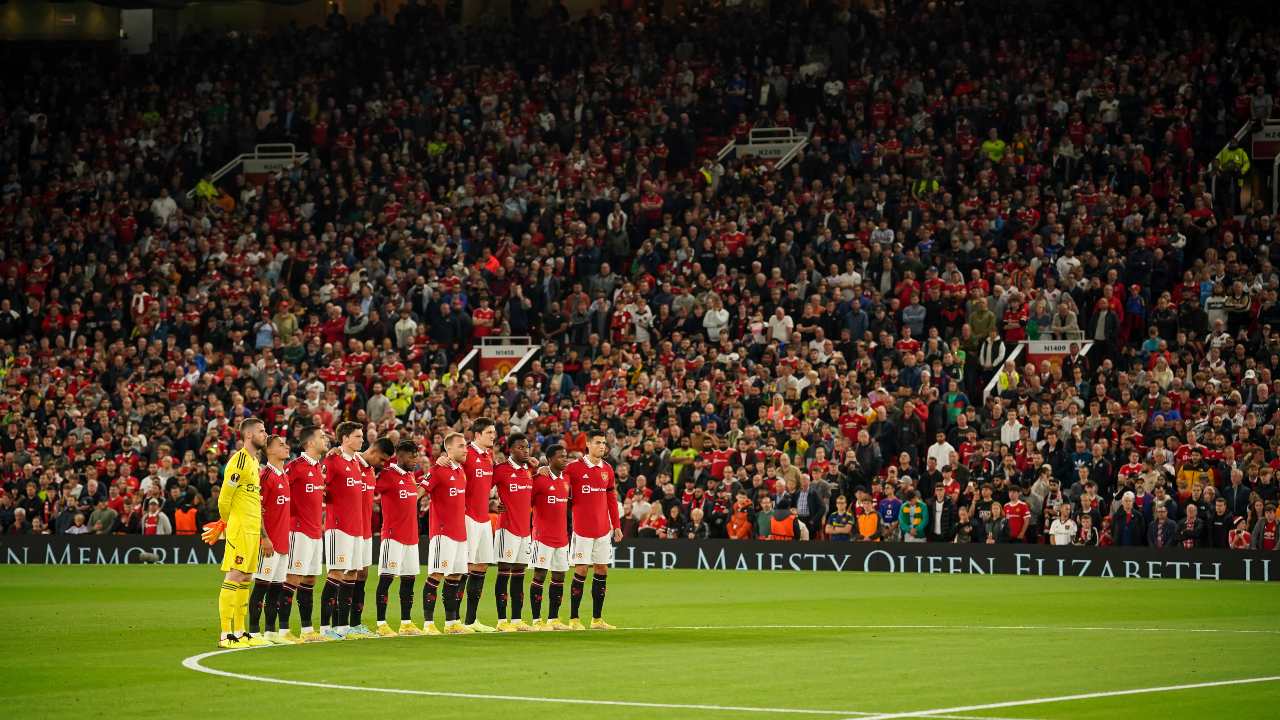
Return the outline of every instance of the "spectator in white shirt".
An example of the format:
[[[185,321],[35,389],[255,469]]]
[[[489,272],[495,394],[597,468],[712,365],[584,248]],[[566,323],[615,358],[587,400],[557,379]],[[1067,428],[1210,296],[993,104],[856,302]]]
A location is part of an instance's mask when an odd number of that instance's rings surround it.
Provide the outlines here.
[[[1049,533],[1051,544],[1059,546],[1071,545],[1077,529],[1077,525],[1071,518],[1071,503],[1063,503],[1059,508],[1059,517],[1054,519],[1049,529]]]
[[[175,201],[170,197],[167,189],[161,188],[159,197],[154,200],[151,205],[151,212],[158,218],[167,222],[170,217],[176,213],[178,207]]]
[[[946,432],[940,431],[936,433],[936,443],[928,448],[926,459],[935,459],[937,468],[942,468],[949,465],[949,454],[957,450],[946,441]]]
[[[1018,421],[1016,412],[1010,409],[1006,414],[1007,422],[1001,426],[1001,442],[1006,446],[1011,447],[1018,442],[1023,425]]]
[[[794,322],[785,312],[784,308],[778,307],[775,311],[775,316],[769,320],[769,339],[778,341],[784,344],[790,342],[792,330],[794,326]]]

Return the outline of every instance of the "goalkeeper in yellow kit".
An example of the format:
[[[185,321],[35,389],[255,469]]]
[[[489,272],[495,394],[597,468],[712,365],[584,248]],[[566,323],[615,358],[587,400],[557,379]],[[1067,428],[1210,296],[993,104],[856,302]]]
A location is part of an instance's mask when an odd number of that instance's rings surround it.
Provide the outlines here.
[[[232,456],[224,471],[218,506],[221,519],[204,527],[203,540],[212,545],[225,533],[226,542],[222,569],[226,572],[218,602],[221,625],[218,646],[224,648],[239,648],[270,644],[260,639],[248,637],[244,629],[253,573],[257,571],[262,554],[275,552],[263,529],[258,455],[266,448],[268,437],[263,422],[256,418],[245,418],[237,428],[242,439],[242,448]]]

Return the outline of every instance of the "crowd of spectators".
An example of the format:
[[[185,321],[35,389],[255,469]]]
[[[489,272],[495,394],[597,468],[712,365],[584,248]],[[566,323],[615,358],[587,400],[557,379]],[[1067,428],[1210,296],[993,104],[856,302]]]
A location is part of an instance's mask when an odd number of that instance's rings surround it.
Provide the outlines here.
[[[306,425],[364,421],[372,434],[415,438],[434,456],[444,434],[483,414],[530,435],[536,453],[553,442],[582,453],[587,429],[607,429],[627,535],[1276,548],[1279,276],[1269,257],[1280,222],[1249,189],[1250,157],[1229,138],[1243,125],[1271,118],[1278,77],[1276,34],[1229,25],[1212,8],[1147,2],[1062,6],[920,1],[856,4],[692,0],[670,15],[644,4],[571,18],[562,6],[463,27],[416,1],[353,25],[336,10],[323,28],[283,28],[254,38],[190,30],[175,47],[136,57],[79,45],[9,57],[0,106],[0,341],[3,345],[1,530],[7,533],[193,533],[216,515],[220,466],[235,449],[235,423],[251,414],[288,438]],[[542,352],[509,380],[458,363],[484,337],[531,336]],[[793,127],[809,144],[782,168],[752,157],[717,158],[723,145],[764,127]],[[263,143],[289,143],[308,155],[277,175],[212,177],[230,159]],[[1078,340],[1061,364],[1022,365],[1010,359],[1020,339]]]

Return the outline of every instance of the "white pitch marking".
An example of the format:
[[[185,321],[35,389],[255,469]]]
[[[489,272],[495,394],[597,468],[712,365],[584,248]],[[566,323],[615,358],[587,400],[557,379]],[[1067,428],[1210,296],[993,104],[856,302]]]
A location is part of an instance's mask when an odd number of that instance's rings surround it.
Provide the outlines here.
[[[200,665],[200,661],[208,657],[255,648],[241,648],[213,651],[184,659],[183,666],[196,671],[240,679],[291,685],[386,693],[501,700],[662,708],[859,716],[858,720],[882,720],[890,718],[917,717],[947,718],[952,713],[1106,696],[1276,680],[1280,677],[1260,678],[1181,686],[1142,689],[955,708],[888,714],[852,711],[808,710],[789,708],[760,708],[728,706],[672,704],[475,694],[341,685],[270,678],[217,670]],[[664,626],[619,628],[623,630],[708,630],[731,629],[856,629],[879,630],[907,629],[1057,630],[1224,633],[1247,633],[1280,634],[1280,630],[1092,627],[1042,626],[900,625],[735,625],[731,626]],[[1005,720],[964,715],[961,720]]]
[[[1280,676],[1265,677],[1154,687],[1063,696],[977,705],[898,713],[890,713],[868,716],[861,714],[856,720],[889,720],[897,718],[929,718],[940,717],[945,714],[1040,704],[1169,691],[1193,689],[1273,681],[1280,681]]]
[[[436,696],[477,699],[598,705],[701,710],[802,714],[847,715],[872,715],[855,711],[809,710],[790,708],[768,708],[683,704],[671,704],[562,698],[551,698],[463,693],[356,686],[278,679],[210,669],[200,664],[203,659],[218,655],[249,650],[260,650],[264,647],[218,650],[191,657],[183,661],[184,667],[201,672],[233,678],[290,685],[396,694]]]
[[[989,626],[967,625],[734,625],[730,626],[666,626],[619,628],[629,630],[708,630],[731,629],[900,629],[1015,630],[1056,630],[1101,631],[1170,632],[1270,634],[1280,634],[1280,630],[1250,630],[1238,629],[1106,627],[1046,626]]]

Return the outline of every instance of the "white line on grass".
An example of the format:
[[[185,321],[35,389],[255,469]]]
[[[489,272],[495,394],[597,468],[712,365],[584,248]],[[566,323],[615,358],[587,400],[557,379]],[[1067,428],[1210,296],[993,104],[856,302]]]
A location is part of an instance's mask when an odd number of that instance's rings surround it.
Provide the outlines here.
[[[899,718],[931,718],[942,717],[947,714],[1060,702],[1149,693],[1223,686],[1273,681],[1280,681],[1280,676],[1253,678],[1134,689],[1063,696],[977,705],[898,713],[888,713],[868,716],[859,712],[857,720],[887,720]]]
[[[709,630],[732,629],[868,629],[872,630],[891,629],[1024,630],[1122,631],[1149,632],[1231,633],[1262,634],[1280,634],[1280,630],[1263,630],[1190,628],[1094,627],[1060,626],[993,626],[971,625],[922,625],[740,625],[718,626],[665,626],[618,628],[629,630]]]
[[[218,650],[191,657],[183,661],[183,665],[190,669],[210,674],[241,679],[290,685],[396,694],[435,696],[477,699],[617,706],[722,711],[737,711],[770,713],[842,715],[872,715],[854,711],[810,710],[791,708],[770,708],[685,704],[667,704],[657,703],[517,696],[463,693],[341,685],[318,682],[297,681],[257,676],[212,669],[199,664],[202,659],[227,653],[265,649],[260,647]]]
[[[190,669],[210,674],[247,680],[302,686],[387,693],[499,700],[643,707],[670,709],[689,709],[723,711],[739,711],[773,713],[790,713],[869,716],[874,713],[852,711],[812,710],[789,708],[769,708],[684,704],[673,704],[558,698],[548,698],[444,692],[342,685],[317,682],[295,681],[222,671],[206,667],[200,664],[203,659],[223,654],[262,648],[240,648],[214,651],[184,659],[183,665]],[[930,714],[931,718],[962,720],[1027,720],[965,715]]]
[[[880,714],[868,712],[682,704],[675,704],[478,694],[341,685],[318,682],[297,681],[235,673],[209,668],[200,664],[203,659],[228,653],[260,648],[241,648],[212,651],[185,659],[182,664],[189,669],[209,674],[246,680],[290,685],[399,694],[536,702],[682,709],[859,716],[856,720],[882,720],[911,717],[952,718],[959,720],[1007,720],[1000,718],[984,718],[968,715],[958,717],[955,713],[1073,700],[1171,690],[1280,680],[1280,676],[1088,694],[901,713]],[[853,629],[876,630],[911,629],[966,630],[1057,630],[1220,633],[1249,633],[1280,634],[1280,630],[1253,630],[1225,629],[1038,626],[918,625],[729,625],[725,626],[663,626],[624,628],[619,630],[641,630],[802,629]]]

